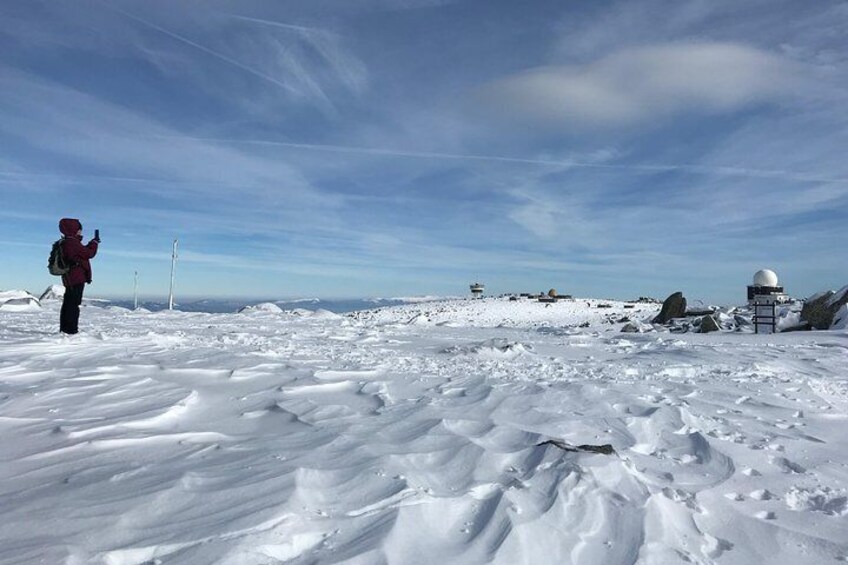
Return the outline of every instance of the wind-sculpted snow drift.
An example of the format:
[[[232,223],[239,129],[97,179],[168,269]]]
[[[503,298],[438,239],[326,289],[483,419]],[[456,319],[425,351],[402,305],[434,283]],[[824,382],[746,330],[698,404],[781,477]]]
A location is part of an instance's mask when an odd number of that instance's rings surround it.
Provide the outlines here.
[[[79,337],[56,335],[57,303],[32,312],[0,312],[0,563],[392,563],[614,564],[623,563],[825,563],[848,559],[848,437],[848,335],[845,331],[760,335],[718,332],[710,334],[619,334],[621,324],[608,324],[610,312],[642,320],[656,314],[657,305],[625,309],[617,302],[601,313],[585,301],[551,304],[481,300],[417,304],[344,316],[308,315],[258,307],[249,314],[154,313],[87,307]],[[614,450],[594,453],[560,447],[607,445]]]

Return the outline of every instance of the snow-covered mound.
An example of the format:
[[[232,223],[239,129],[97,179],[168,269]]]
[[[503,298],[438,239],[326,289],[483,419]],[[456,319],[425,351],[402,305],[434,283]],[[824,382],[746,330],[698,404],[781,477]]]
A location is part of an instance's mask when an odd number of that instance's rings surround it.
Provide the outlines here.
[[[662,325],[647,333],[621,333],[625,317],[642,327],[660,308],[596,300],[551,303],[495,300],[444,301],[341,316],[307,311],[261,316],[164,311],[142,316],[109,308],[85,308],[77,336],[57,335],[57,304],[29,314],[0,311],[0,563],[346,563],[543,564],[692,563],[832,563],[847,558],[848,366],[844,361],[848,337],[842,330],[764,335],[727,331],[674,334]],[[740,323],[730,313],[717,313],[719,324]]]
[[[389,300],[407,303],[423,303],[436,302],[450,300],[461,300],[461,297],[446,296],[428,295],[423,295],[421,296],[416,296],[394,297],[389,299]]]
[[[299,318],[322,319],[326,319],[330,320],[343,318],[338,314],[334,313],[324,309],[311,310],[300,308],[295,308],[295,309],[284,311],[288,314]]]
[[[59,284],[48,286],[42,294],[39,299],[40,301],[53,300],[63,300],[65,292],[65,287]]]
[[[0,311],[9,312],[33,312],[41,310],[41,305],[38,299],[27,291],[17,290],[12,290],[8,291],[0,291]]]
[[[338,314],[334,313],[325,309],[318,309],[311,313],[311,317],[317,319],[339,319],[343,317]]]
[[[486,298],[482,299],[459,299],[401,305],[377,310],[355,312],[350,315],[358,320],[384,324],[443,325],[489,327],[577,326],[583,324],[596,324],[614,322],[646,319],[660,310],[658,305],[589,299],[561,300],[550,304],[531,299],[510,300],[502,298]]]
[[[269,302],[265,302],[254,305],[246,306],[238,310],[239,313],[264,313],[279,314],[284,311],[277,305]]]
[[[498,359],[510,358],[532,352],[533,346],[502,339],[490,339],[479,343],[452,346],[443,350],[445,353],[453,355],[475,355],[483,358]]]

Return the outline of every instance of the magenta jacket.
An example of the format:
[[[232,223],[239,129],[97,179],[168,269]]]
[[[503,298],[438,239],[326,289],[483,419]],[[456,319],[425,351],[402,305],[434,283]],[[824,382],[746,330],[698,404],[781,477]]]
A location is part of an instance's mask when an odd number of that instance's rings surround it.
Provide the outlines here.
[[[64,218],[59,222],[59,228],[63,236],[63,251],[65,260],[73,265],[69,272],[62,277],[63,283],[66,287],[92,282],[92,271],[90,263],[90,259],[95,257],[98,247],[98,241],[91,240],[87,245],[83,245],[81,241],[82,237],[76,234],[83,228],[78,219]]]

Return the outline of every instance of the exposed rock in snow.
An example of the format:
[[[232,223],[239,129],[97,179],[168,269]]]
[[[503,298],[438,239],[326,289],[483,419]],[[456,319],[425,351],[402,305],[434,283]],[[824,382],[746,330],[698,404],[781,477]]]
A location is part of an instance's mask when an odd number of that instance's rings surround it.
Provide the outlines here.
[[[811,297],[806,300],[800,314],[801,319],[809,323],[812,328],[819,329],[828,329],[833,321],[833,315],[828,306],[829,299],[835,295],[831,290],[826,292],[817,294]]]
[[[848,304],[844,304],[838,311],[834,317],[834,321],[831,329],[848,329]]]
[[[834,293],[827,302],[827,306],[830,308],[836,307],[840,307],[848,302],[848,284],[839,290]]]
[[[848,303],[848,284],[846,286],[835,292],[829,290],[815,294],[806,300],[800,314],[800,318],[809,324],[812,328],[821,330],[828,329],[836,322],[836,314],[844,305]]]
[[[686,315],[687,302],[682,292],[678,291],[669,296],[663,303],[660,313],[653,319],[653,323],[664,324],[675,318],[680,318]]]
[[[720,330],[720,328],[714,317],[712,315],[708,315],[701,318],[699,329],[699,333],[708,333],[718,331]]]
[[[56,284],[58,285],[50,285],[42,294],[39,299],[40,301],[51,300],[63,300],[65,292],[65,286]]]

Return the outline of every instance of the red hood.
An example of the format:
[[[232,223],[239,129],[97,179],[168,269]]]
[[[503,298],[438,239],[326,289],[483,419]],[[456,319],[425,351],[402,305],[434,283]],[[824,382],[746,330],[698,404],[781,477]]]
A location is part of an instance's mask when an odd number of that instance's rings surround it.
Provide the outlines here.
[[[82,229],[82,225],[78,219],[66,218],[62,218],[59,223],[59,229],[61,233],[65,236],[69,237],[73,237],[77,236],[77,233]]]

